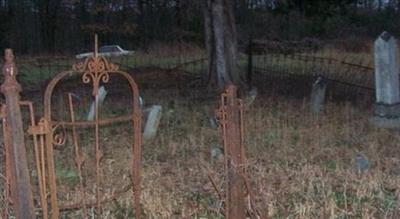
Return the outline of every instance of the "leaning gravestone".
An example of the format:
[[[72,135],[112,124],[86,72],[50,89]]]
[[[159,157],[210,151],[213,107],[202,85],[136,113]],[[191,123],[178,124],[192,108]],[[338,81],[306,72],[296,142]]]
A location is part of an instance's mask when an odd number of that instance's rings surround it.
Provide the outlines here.
[[[399,72],[398,53],[397,40],[392,35],[387,32],[383,32],[375,42],[374,47],[375,75],[376,98],[376,102],[374,106],[374,116],[371,120],[372,123],[379,127],[386,128],[400,128],[400,103],[399,80]]]
[[[256,87],[253,87],[248,93],[247,97],[245,99],[245,106],[250,107],[248,106],[252,105],[256,98],[258,94],[258,91]]]
[[[319,113],[323,111],[325,99],[326,90],[327,84],[325,79],[323,76],[319,76],[315,82],[313,83],[311,95],[311,112],[317,115],[319,115]]]
[[[218,146],[215,146],[211,148],[211,159],[214,160],[221,160],[219,159],[223,158],[224,154],[223,148],[222,148]]]
[[[162,112],[161,114],[162,107],[159,105],[155,105],[150,108],[150,111],[144,128],[143,137],[144,140],[150,140],[155,137],[155,136],[157,132],[158,128],[161,118]]]
[[[94,119],[95,115],[95,111],[96,103],[98,104],[98,107],[100,107],[104,100],[107,94],[107,92],[104,87],[105,86],[100,86],[100,88],[98,90],[98,95],[96,95],[95,99],[97,100],[93,101],[91,105],[86,119],[89,121],[95,120]]]

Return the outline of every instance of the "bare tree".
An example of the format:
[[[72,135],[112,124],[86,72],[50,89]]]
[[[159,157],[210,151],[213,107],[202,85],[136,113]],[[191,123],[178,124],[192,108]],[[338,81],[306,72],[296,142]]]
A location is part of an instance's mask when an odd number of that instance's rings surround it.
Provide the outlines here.
[[[225,85],[230,84],[238,85],[243,88],[247,86],[243,80],[237,65],[237,37],[234,13],[234,1],[226,0],[208,0],[204,2],[203,9],[206,47],[208,52],[209,60],[209,86],[217,86],[219,89],[223,89]]]

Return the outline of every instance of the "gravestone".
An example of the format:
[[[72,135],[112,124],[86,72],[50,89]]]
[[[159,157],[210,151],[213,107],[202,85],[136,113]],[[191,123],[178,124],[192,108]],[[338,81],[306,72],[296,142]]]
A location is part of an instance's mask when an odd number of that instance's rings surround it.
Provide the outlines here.
[[[212,117],[209,117],[209,123],[211,128],[213,129],[217,129],[219,127],[219,123],[215,117],[214,116],[210,116]]]
[[[317,80],[313,83],[311,95],[311,99],[310,104],[311,108],[311,112],[317,115],[318,115],[323,111],[325,99],[327,83],[324,77],[322,76],[318,76]]]
[[[158,128],[161,118],[161,113],[162,107],[159,105],[155,105],[150,108],[150,109],[144,129],[143,135],[143,139],[146,140],[150,140],[155,137],[155,136],[157,132]]]
[[[213,161],[217,160],[221,160],[219,159],[223,158],[224,154],[224,152],[223,148],[222,148],[218,146],[215,146],[211,148],[211,158]]]
[[[98,95],[96,95],[96,101],[93,101],[91,104],[89,111],[87,115],[87,119],[88,121],[92,121],[94,119],[95,113],[95,105],[97,101],[99,107],[101,106],[107,94],[107,92],[104,87],[105,86],[100,86],[99,90],[98,91]]]
[[[374,43],[375,78],[376,100],[374,107],[374,117],[370,120],[376,126],[384,128],[400,128],[400,103],[399,80],[399,73],[398,52],[397,41],[389,32],[383,32]]]
[[[247,97],[245,99],[245,106],[250,107],[248,106],[252,105],[256,98],[258,94],[258,91],[256,87],[253,87],[248,93]]]
[[[371,168],[371,164],[369,160],[365,155],[361,154],[357,154],[356,158],[355,159],[355,168],[357,172],[357,173],[361,174],[362,173],[366,173]]]

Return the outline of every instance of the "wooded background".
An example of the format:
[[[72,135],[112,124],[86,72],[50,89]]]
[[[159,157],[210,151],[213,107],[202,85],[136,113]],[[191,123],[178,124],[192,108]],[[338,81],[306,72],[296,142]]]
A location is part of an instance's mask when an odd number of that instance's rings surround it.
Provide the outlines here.
[[[145,48],[155,42],[191,42],[202,45],[204,41],[204,20],[201,0],[0,0],[0,48],[11,47],[18,53],[30,55],[43,54],[71,54],[91,50],[93,33],[98,33],[103,44],[118,44],[127,49]],[[400,17],[400,0],[234,0],[233,5],[239,44],[246,44],[250,38],[269,39],[301,40],[305,38],[334,39],[345,39],[352,44],[357,43],[364,38],[374,38],[384,30],[400,35],[400,23],[396,22]]]

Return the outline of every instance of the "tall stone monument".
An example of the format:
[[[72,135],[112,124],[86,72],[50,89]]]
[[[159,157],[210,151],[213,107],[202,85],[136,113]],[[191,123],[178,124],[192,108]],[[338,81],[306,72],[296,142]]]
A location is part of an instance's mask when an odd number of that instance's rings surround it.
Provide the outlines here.
[[[400,128],[400,95],[399,88],[399,68],[398,51],[397,40],[389,32],[383,32],[374,43],[375,78],[376,96],[376,102],[374,106],[374,116],[371,120],[372,123],[379,127],[386,128]]]

